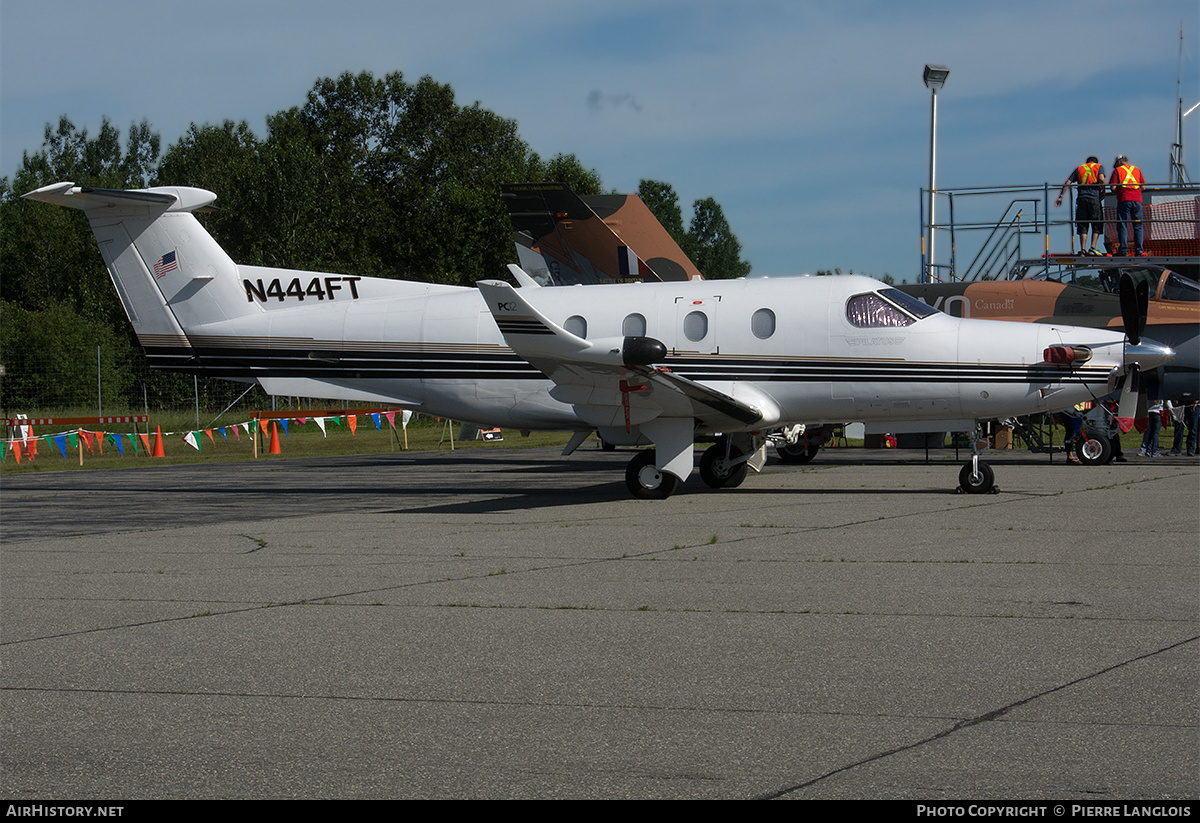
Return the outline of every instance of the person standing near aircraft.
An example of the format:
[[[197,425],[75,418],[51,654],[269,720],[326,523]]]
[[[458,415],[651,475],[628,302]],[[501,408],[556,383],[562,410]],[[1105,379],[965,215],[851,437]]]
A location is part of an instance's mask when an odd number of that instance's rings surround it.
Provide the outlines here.
[[[1197,445],[1198,428],[1200,428],[1200,401],[1193,399],[1192,402],[1184,407],[1184,420],[1187,427],[1186,444],[1186,455],[1190,457],[1196,454],[1198,450]]]
[[[1156,397],[1152,397],[1149,402],[1147,427],[1144,433],[1142,445],[1139,454],[1148,457],[1159,457],[1159,437],[1162,426],[1162,416],[1164,409],[1164,402]]]
[[[1143,207],[1142,190],[1144,186],[1143,176],[1139,169],[1128,162],[1126,155],[1118,155],[1114,161],[1114,172],[1110,183],[1112,192],[1117,196],[1117,235],[1118,243],[1116,251],[1117,257],[1127,254],[1127,237],[1126,222],[1132,222],[1135,248],[1134,256],[1146,256],[1143,247],[1143,229],[1142,225]]]
[[[1063,447],[1067,455],[1068,462],[1077,464],[1081,462],[1075,453],[1075,444],[1082,432],[1084,423],[1083,416],[1090,407],[1090,403],[1085,401],[1075,405],[1074,408],[1063,412],[1063,419],[1065,431]]]
[[[1103,167],[1095,156],[1089,156],[1083,164],[1074,169],[1064,183],[1056,202],[1056,207],[1060,207],[1064,197],[1072,183],[1077,184],[1076,211],[1076,231],[1079,236],[1081,254],[1096,256],[1104,255],[1097,246],[1104,235],[1102,201],[1106,177]],[[1086,244],[1089,224],[1091,228],[1091,245]]]
[[[1171,410],[1172,423],[1174,435],[1172,448],[1169,453],[1174,456],[1182,454],[1186,429],[1187,457],[1196,454],[1198,413],[1200,413],[1200,403],[1193,399],[1190,393],[1185,393],[1182,404],[1174,406]]]

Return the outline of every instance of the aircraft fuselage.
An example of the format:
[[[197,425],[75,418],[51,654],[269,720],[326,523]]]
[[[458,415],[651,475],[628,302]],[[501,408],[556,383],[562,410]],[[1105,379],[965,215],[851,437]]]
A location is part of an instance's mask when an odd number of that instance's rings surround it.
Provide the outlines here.
[[[1108,373],[1119,361],[1123,336],[1109,331],[959,320],[939,313],[901,327],[855,324],[847,315],[847,300],[883,287],[867,277],[835,277],[604,285],[537,289],[528,297],[548,318],[586,339],[619,337],[629,333],[658,339],[668,348],[663,367],[770,411],[761,423],[902,419],[959,420],[1060,408],[1105,392]],[[256,379],[271,393],[396,402],[481,423],[528,429],[572,429],[582,423],[569,404],[553,399],[551,380],[511,351],[477,290],[362,278],[332,299],[287,297],[287,282],[298,278],[302,286],[339,277],[305,272],[279,278],[284,299],[259,299],[259,269],[239,267],[254,313],[187,333],[189,345],[152,349],[159,365],[238,379]],[[1112,354],[1073,370],[1043,363],[1044,349],[1066,343]]]

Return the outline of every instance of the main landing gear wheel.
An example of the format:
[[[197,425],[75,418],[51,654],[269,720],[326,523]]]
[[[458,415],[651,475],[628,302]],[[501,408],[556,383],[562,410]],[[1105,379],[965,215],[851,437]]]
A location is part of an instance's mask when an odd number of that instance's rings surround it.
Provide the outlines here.
[[[702,480],[711,488],[734,488],[741,485],[747,476],[748,464],[744,459],[739,462],[734,462],[743,455],[737,448],[730,448],[728,460],[726,456],[726,446],[722,441],[709,448],[703,453],[699,462],[699,469]]]
[[[675,490],[679,480],[668,472],[661,471],[655,466],[656,456],[655,450],[641,450],[629,463],[626,470],[626,481],[628,489],[633,496],[640,499],[667,499]]]
[[[821,446],[819,441],[810,443],[805,438],[793,444],[788,444],[777,446],[776,451],[778,457],[784,464],[803,464],[812,461],[819,451]]]
[[[969,494],[981,494],[990,493],[995,490],[994,473],[991,467],[983,461],[978,461],[977,470],[973,469],[973,463],[968,461],[960,471],[959,479],[960,489]]]
[[[1111,441],[1084,430],[1076,441],[1075,450],[1081,463],[1087,465],[1104,465],[1110,462],[1113,457]]]

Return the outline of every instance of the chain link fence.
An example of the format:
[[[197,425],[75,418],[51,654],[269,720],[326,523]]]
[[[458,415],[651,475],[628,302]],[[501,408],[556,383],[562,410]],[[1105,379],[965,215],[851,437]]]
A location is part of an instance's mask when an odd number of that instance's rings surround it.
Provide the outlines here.
[[[148,414],[195,411],[199,424],[227,409],[262,410],[276,408],[282,399],[272,398],[255,385],[160,371],[151,369],[140,352],[118,351],[96,347],[88,349],[67,349],[51,353],[13,348],[4,352],[0,380],[0,407],[5,417],[21,414],[36,416],[69,413],[83,415]]]

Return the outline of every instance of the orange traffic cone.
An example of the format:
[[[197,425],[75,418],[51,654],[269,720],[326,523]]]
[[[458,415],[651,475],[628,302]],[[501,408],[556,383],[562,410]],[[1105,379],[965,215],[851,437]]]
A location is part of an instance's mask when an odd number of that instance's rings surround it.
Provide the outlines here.
[[[272,420],[272,426],[269,450],[269,454],[281,454],[281,451],[278,436],[278,427],[276,422]]]
[[[154,457],[165,457],[165,454],[162,440],[161,427],[160,425],[156,427],[156,432],[152,455]]]

